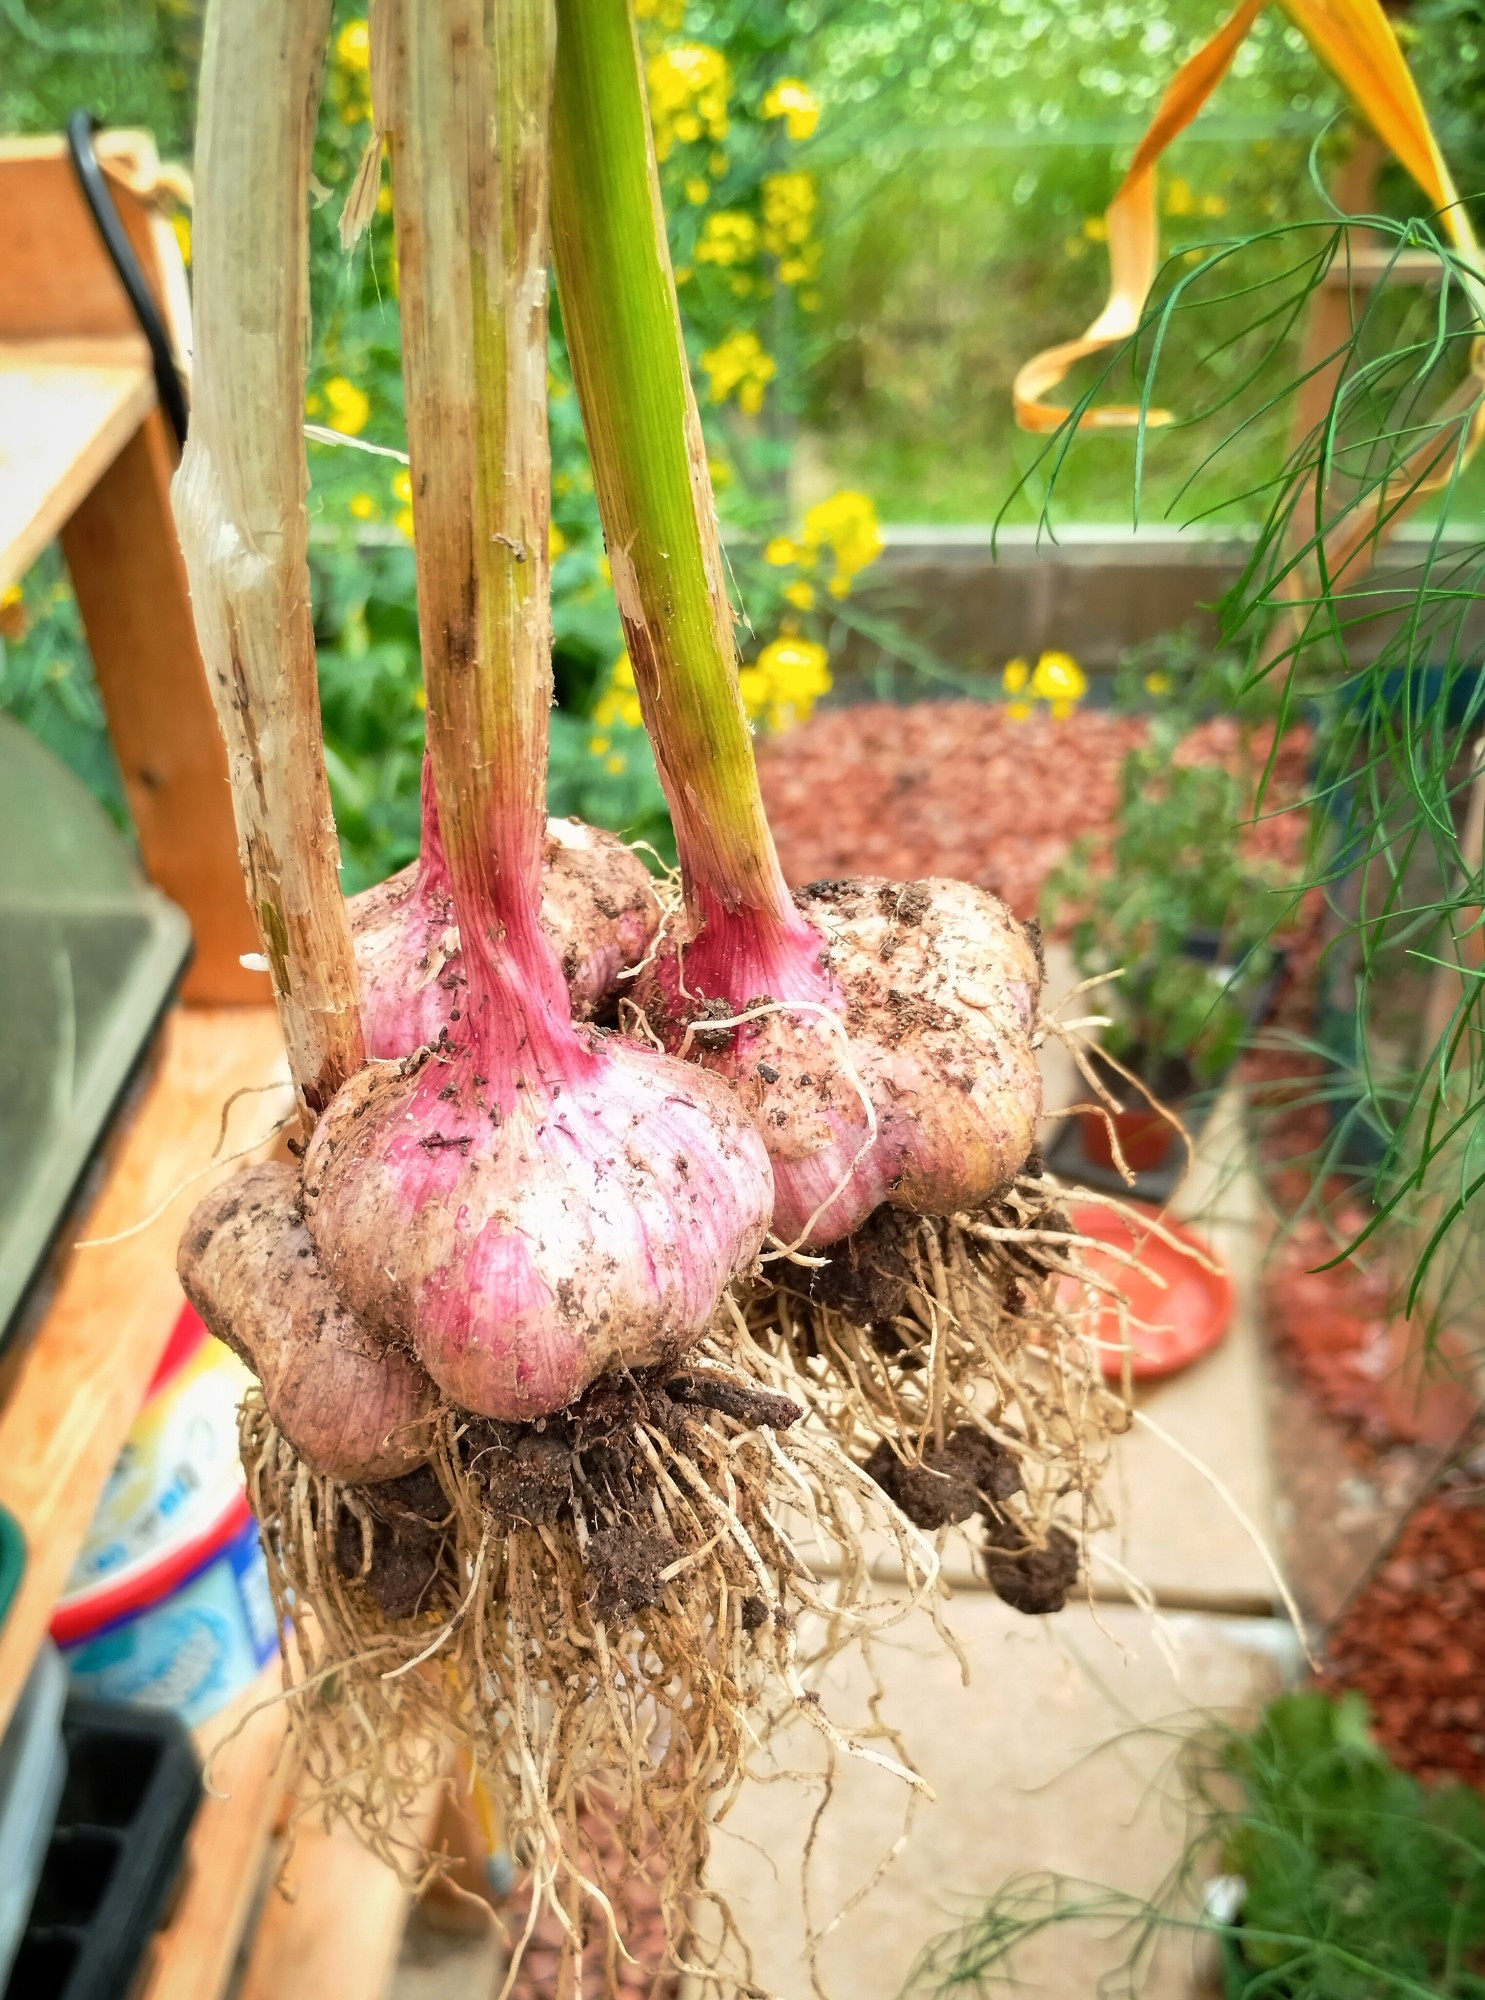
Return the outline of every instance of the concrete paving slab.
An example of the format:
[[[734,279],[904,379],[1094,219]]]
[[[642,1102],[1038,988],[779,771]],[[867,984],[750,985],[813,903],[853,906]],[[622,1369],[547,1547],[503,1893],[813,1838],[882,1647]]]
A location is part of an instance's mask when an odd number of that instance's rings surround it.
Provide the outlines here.
[[[875,1661],[891,1716],[937,1796],[919,1807],[903,1849],[861,1903],[842,1918],[820,1948],[820,1975],[833,2000],[895,2000],[927,1941],[966,1920],[1005,1882],[1042,1871],[1154,1897],[1181,1855],[1190,1823],[1180,1770],[1180,1744],[1207,1717],[1246,1721],[1293,1671],[1293,1639],[1278,1621],[1177,1614],[1156,1627],[1128,1606],[1072,1607],[1055,1618],[1029,1621],[984,1594],[956,1599],[949,1616],[970,1660],[972,1683],[964,1688],[954,1661],[922,1642],[879,1646]],[[755,1954],[758,1984],[779,2000],[806,2000],[810,1992],[799,1881],[817,1783],[750,1784],[718,1832],[712,1878],[733,1904]],[[845,1758],[814,1843],[809,1875],[816,1925],[823,1928],[860,1888],[903,1833],[904,1789],[888,1775]],[[1029,1990],[1080,2000],[1126,1958],[1131,1941],[1072,1925],[1052,1927],[1017,1962]],[[1144,2000],[1184,2000],[1195,1991],[1192,1941],[1170,1938],[1135,1987]],[[836,1665],[825,1690],[826,1708],[854,1712],[868,1687],[860,1662]],[[785,1740],[784,1763],[819,1770],[819,1738],[802,1725]]]
[[[409,1916],[396,1969],[385,2000],[493,2000],[506,1967],[506,1955],[492,1924],[483,1934],[462,1934],[432,1925],[416,1905]]]
[[[1170,1211],[1211,1244],[1233,1275],[1236,1301],[1232,1330],[1217,1351],[1174,1378],[1140,1387],[1135,1400],[1144,1420],[1117,1447],[1110,1491],[1120,1524],[1100,1545],[1167,1605],[1250,1613],[1269,1612],[1277,1596],[1270,1568],[1240,1513],[1272,1552],[1277,1544],[1258,1291],[1258,1193],[1248,1167],[1240,1094],[1234,1089],[1223,1093],[1201,1135],[1194,1160]],[[1041,1052],[1046,1107],[1054,1112],[1088,1095],[1064,1046],[1049,1036]],[[1047,947],[1047,996],[1055,1007],[1078,981],[1067,946],[1052,940]],[[981,1583],[966,1544],[958,1537],[947,1552],[946,1575],[959,1588]],[[1113,1563],[1100,1561],[1093,1580],[1100,1594],[1124,1594]],[[1057,1127],[1044,1127],[1044,1144]]]

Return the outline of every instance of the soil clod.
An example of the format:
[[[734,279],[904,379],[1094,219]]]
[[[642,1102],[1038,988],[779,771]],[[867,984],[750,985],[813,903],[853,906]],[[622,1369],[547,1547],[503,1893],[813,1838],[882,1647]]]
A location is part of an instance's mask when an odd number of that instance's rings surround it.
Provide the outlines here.
[[[646,1524],[624,1522],[592,1532],[584,1555],[590,1578],[590,1601],[597,1617],[606,1623],[627,1618],[642,1609],[661,1603],[663,1596],[662,1572],[684,1553],[671,1535]]]
[[[994,1439],[966,1425],[952,1432],[942,1447],[928,1446],[919,1465],[902,1461],[885,1439],[878,1443],[864,1468],[914,1524],[927,1530],[963,1523],[991,1503],[999,1503],[1022,1490],[1022,1476],[1014,1457]]]
[[[1048,1528],[1044,1547],[1031,1545],[1024,1528],[1013,1520],[987,1522],[983,1554],[985,1573],[992,1589],[1007,1604],[1026,1615],[1046,1615],[1062,1610],[1079,1574],[1078,1546],[1070,1534],[1055,1525]]]
[[[441,1599],[440,1570],[445,1551],[447,1503],[432,1469],[425,1465],[396,1480],[347,1490],[357,1505],[342,1505],[336,1520],[335,1555],[337,1568],[344,1578],[361,1582],[382,1615],[391,1620],[408,1619],[431,1607]]]
[[[700,1405],[732,1418],[752,1428],[787,1429],[800,1420],[804,1413],[800,1405],[783,1394],[758,1388],[720,1376],[705,1374],[674,1377],[665,1384],[666,1392],[673,1401]]]

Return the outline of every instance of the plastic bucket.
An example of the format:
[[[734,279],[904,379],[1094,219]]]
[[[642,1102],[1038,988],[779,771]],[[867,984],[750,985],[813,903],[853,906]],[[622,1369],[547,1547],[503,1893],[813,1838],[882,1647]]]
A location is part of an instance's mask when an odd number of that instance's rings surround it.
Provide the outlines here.
[[[236,1408],[250,1375],[228,1351],[211,1339],[193,1309],[185,1307],[104,1495],[50,1627],[78,1691],[96,1699],[171,1709],[192,1726],[204,1721],[250,1683],[277,1647],[275,1620],[257,1530],[245,1497],[236,1446]]]

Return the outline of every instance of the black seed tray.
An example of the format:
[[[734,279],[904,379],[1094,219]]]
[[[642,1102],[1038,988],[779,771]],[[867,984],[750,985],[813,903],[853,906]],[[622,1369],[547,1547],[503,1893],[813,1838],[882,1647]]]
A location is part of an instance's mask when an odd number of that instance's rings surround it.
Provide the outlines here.
[[[168,1914],[181,1877],[186,1837],[203,1793],[199,1764],[187,1727],[171,1714],[70,1698],[62,1718],[68,1763],[67,1779],[30,1916],[5,1991],[5,2000],[126,2000],[151,1937]]]

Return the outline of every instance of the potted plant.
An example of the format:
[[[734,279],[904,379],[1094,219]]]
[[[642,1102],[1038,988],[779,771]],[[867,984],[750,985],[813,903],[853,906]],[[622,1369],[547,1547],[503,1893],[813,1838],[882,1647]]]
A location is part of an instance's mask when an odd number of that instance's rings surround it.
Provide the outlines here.
[[[1108,1020],[1093,1067],[1110,1108],[1083,1113],[1081,1139],[1088,1164],[1113,1166],[1113,1138],[1133,1171],[1157,1169],[1169,1156],[1177,1129],[1172,1114],[1188,1125],[1193,1100],[1213,1089],[1231,1068],[1275,969],[1275,955],[1266,945],[1277,911],[1274,886],[1244,853],[1240,830],[1251,809],[1242,775],[1222,764],[1181,761],[1180,730],[1174,716],[1156,716],[1144,742],[1129,752],[1123,765],[1118,819],[1109,842],[1080,841],[1047,880],[1042,911],[1049,926],[1071,915],[1070,946],[1080,976],[1105,981],[1096,997]]]

